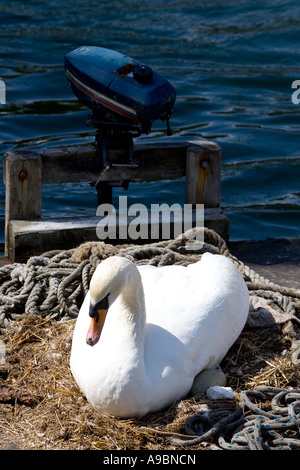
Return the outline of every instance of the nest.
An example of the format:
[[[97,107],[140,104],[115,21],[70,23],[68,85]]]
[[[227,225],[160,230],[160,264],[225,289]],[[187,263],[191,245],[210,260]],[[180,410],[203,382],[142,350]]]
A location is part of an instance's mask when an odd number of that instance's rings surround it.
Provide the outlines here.
[[[130,419],[119,419],[97,414],[79,390],[70,372],[69,363],[71,343],[75,320],[59,321],[37,315],[27,315],[20,321],[16,322],[2,338],[6,351],[6,357],[0,368],[0,428],[2,449],[121,450],[178,450],[178,446],[171,445],[171,437],[180,434],[185,434],[184,425],[187,418],[198,412],[201,407],[209,402],[210,407],[220,407],[219,402],[211,402],[204,396],[188,397],[175,403],[164,411],[149,414],[142,418]],[[292,361],[292,338],[277,325],[271,328],[245,328],[220,365],[228,378],[227,385],[232,387],[238,397],[238,390],[252,389],[258,385],[268,385],[280,387],[297,386],[300,382],[300,370]],[[197,444],[192,450],[211,448],[204,444]],[[231,406],[235,406],[238,399],[231,401]]]

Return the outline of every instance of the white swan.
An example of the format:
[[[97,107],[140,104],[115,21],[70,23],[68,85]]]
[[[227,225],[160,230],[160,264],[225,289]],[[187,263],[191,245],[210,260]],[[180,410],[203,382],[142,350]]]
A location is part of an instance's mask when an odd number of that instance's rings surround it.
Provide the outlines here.
[[[205,253],[200,261],[187,267],[173,265],[158,268],[150,266],[136,267],[131,261],[119,256],[110,257],[99,264],[91,280],[90,289],[85,298],[77,319],[73,337],[70,361],[71,371],[78,385],[92,406],[100,413],[123,417],[141,416],[149,412],[160,410],[186,395],[191,389],[195,376],[203,370],[218,364],[241,333],[248,315],[249,299],[247,286],[233,263],[223,256]]]

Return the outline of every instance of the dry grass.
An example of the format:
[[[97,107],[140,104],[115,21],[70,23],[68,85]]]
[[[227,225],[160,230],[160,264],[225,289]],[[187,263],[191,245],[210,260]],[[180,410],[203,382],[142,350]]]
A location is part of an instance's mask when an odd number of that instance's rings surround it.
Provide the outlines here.
[[[2,340],[6,343],[6,362],[0,371],[0,432],[2,449],[99,449],[103,450],[130,449],[165,450],[176,449],[170,443],[170,436],[155,431],[167,431],[171,433],[184,433],[184,423],[186,418],[197,412],[201,404],[208,401],[205,397],[190,398],[184,399],[162,412],[150,414],[141,419],[122,420],[98,415],[82,395],[73,379],[68,366],[74,321],[60,322],[53,320],[43,319],[39,316],[27,316],[16,324]],[[228,376],[228,384],[236,391],[252,388],[259,384],[265,384],[279,386],[297,386],[300,382],[300,369],[291,363],[290,340],[283,335],[279,329],[246,329],[228,353],[222,364],[224,370]],[[204,449],[199,444],[192,449]]]

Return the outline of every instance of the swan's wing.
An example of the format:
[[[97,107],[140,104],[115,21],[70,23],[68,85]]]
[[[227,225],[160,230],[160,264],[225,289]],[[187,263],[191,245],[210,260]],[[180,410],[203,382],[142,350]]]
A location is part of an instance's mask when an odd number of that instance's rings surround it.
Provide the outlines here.
[[[231,260],[223,256],[208,253],[202,256],[201,261],[185,267],[173,265],[160,268],[151,267],[141,270],[145,296],[147,321],[165,328],[186,344],[192,344],[196,338],[202,338],[207,331],[212,337],[218,333],[219,338],[226,338],[238,336],[246,321],[248,313],[249,301],[248,291],[245,282]]]

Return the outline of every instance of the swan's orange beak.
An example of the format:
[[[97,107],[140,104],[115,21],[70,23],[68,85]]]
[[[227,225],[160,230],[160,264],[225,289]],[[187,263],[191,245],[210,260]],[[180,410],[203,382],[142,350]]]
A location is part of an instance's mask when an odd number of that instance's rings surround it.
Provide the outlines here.
[[[98,309],[97,312],[96,316],[91,319],[91,323],[86,337],[86,341],[88,345],[93,346],[97,343],[100,337],[105,320],[107,312],[107,309],[102,310]]]

